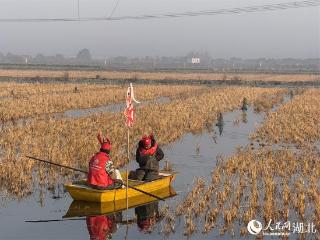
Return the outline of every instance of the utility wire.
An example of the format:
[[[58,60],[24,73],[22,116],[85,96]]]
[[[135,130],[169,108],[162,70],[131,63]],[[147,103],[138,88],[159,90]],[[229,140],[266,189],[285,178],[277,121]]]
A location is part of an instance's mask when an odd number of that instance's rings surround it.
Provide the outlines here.
[[[170,13],[162,14],[148,15],[126,16],[112,17],[113,11],[109,18],[103,17],[99,17],[79,18],[60,18],[36,18],[32,19],[24,18],[0,18],[0,22],[61,22],[90,21],[109,21],[132,20],[157,19],[172,18],[184,17],[207,16],[211,15],[234,14],[244,13],[261,12],[291,9],[309,7],[313,7],[320,6],[320,0],[311,0],[309,1],[299,1],[273,4],[254,6],[243,7],[237,8],[221,9],[215,10],[207,10],[191,12]],[[119,2],[119,0],[118,1],[114,9],[115,10]]]
[[[80,19],[80,0],[77,0],[77,6],[78,10],[77,8],[78,12],[78,19]]]
[[[120,1],[121,0],[116,0],[116,3],[108,18],[109,21],[112,17],[114,13],[117,8]]]

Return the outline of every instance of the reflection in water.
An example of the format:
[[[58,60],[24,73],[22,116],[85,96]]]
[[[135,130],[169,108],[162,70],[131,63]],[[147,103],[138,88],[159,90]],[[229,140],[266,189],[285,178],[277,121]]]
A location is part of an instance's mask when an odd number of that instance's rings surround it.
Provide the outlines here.
[[[196,155],[198,156],[200,152],[200,146],[198,142],[196,145]]]
[[[222,135],[223,129],[224,124],[223,117],[222,113],[220,112],[218,117],[218,121],[216,125],[217,127],[218,125],[219,131],[220,137]]]
[[[88,231],[90,236],[90,240],[102,240],[111,239],[113,234],[117,231],[117,222],[121,222],[122,220],[122,214],[123,213],[119,212],[112,215],[88,216],[86,218],[86,222]]]
[[[90,240],[100,240],[111,239],[114,234],[117,230],[117,224],[124,224],[131,223],[135,220],[122,221],[122,211],[126,211],[126,199],[123,200],[106,202],[101,203],[80,201],[73,201],[69,207],[68,211],[63,218],[67,218],[71,220],[76,219],[80,219],[74,217],[86,217],[87,228],[90,236]],[[144,233],[151,233],[155,225],[159,220],[159,202],[154,200],[154,198],[147,195],[143,195],[129,198],[129,209],[134,208],[137,221],[137,225],[139,230]],[[175,191],[172,187],[167,187],[151,193],[162,198],[167,199],[177,195]]]
[[[248,122],[247,117],[247,113],[244,111],[243,110],[241,117],[242,115],[242,121],[243,123],[247,123]]]
[[[158,207],[159,209],[159,202],[155,202],[141,206],[135,208],[135,213],[137,217],[137,225],[140,231],[144,233],[151,233],[155,225],[160,219],[159,212]]]
[[[219,133],[221,137],[223,130],[223,125],[218,125]]]
[[[127,224],[127,221],[122,220],[122,212],[117,212],[109,215],[105,215],[87,216],[86,219],[86,223],[88,232],[91,240],[101,240],[112,239],[113,234],[115,234],[118,229],[118,224]],[[134,209],[137,221],[137,226],[140,232],[147,233],[152,233],[153,229],[156,224],[160,219],[159,208],[159,202],[153,202],[145,205],[139,206]],[[133,221],[128,221],[130,223]]]

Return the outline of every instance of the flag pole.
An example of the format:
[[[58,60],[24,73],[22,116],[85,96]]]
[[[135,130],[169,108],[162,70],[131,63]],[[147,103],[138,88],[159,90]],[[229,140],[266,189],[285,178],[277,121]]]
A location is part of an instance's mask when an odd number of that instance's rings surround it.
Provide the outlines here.
[[[127,154],[126,173],[126,182],[127,186],[126,191],[126,201],[127,217],[128,220],[128,209],[129,205],[128,200],[128,192],[129,182],[128,178],[129,172],[128,167],[130,160],[130,127],[134,126],[133,125],[134,119],[134,109],[133,105],[132,100],[137,103],[141,103],[135,99],[134,96],[133,87],[131,82],[130,84],[127,91],[126,98],[126,108],[124,112],[125,117],[126,115],[127,135]]]
[[[128,126],[127,131],[127,156],[126,173],[126,185],[127,183],[126,192],[126,201],[127,217],[127,221],[128,219],[128,204],[129,206],[128,199],[128,188],[129,184],[128,179],[128,173],[129,175],[128,168],[129,163],[130,151],[129,153],[130,149],[129,147],[130,141],[129,142],[130,137],[129,139],[130,135],[130,131]]]

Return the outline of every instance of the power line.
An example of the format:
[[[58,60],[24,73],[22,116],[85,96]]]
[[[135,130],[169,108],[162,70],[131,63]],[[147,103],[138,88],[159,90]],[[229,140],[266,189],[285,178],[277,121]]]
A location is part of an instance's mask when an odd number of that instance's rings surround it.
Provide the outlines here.
[[[24,18],[4,18],[0,19],[0,22],[64,22],[87,21],[109,21],[132,20],[155,19],[175,18],[182,17],[210,16],[211,15],[236,14],[243,13],[262,12],[271,11],[292,9],[299,8],[320,6],[320,0],[299,1],[273,4],[254,6],[243,7],[237,8],[224,9],[212,10],[207,10],[191,12],[170,13],[162,14],[148,15],[126,16],[112,17],[112,15],[118,4],[120,0],[118,0],[113,11],[112,12],[111,17],[98,17],[80,18],[62,18],[36,18],[32,19]]]
[[[110,20],[113,15],[115,11],[118,6],[120,0],[116,0],[116,3],[108,18],[108,20],[109,18]]]
[[[78,15],[78,19],[80,19],[80,0],[77,0],[77,8],[78,12],[77,10]]]

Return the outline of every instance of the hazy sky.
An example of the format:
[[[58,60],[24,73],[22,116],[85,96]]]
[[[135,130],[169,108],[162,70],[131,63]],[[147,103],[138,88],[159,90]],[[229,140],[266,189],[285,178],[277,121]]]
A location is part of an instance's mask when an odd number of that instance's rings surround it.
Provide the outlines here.
[[[41,53],[45,55],[54,55],[58,53],[74,57],[81,48],[88,48],[93,56],[101,58],[115,56],[170,56],[183,55],[190,51],[208,51],[213,58],[227,58],[231,57],[254,58],[262,57],[273,58],[295,57],[300,58],[320,58],[320,7],[303,8],[262,12],[207,16],[161,19],[133,20],[94,22],[72,22],[6,23],[0,22],[0,52],[5,53],[27,54],[34,55]],[[175,12],[207,10],[217,10],[223,8],[243,7],[294,1],[293,0],[153,0],[119,0],[118,6],[112,17],[128,15],[157,14]],[[0,18],[70,18],[78,16],[77,0],[0,0]],[[80,17],[109,17],[115,5],[118,0],[80,0]]]

